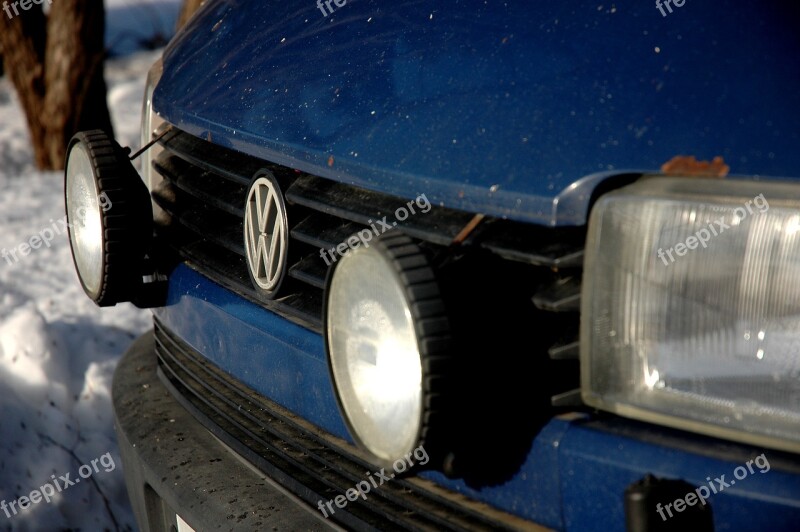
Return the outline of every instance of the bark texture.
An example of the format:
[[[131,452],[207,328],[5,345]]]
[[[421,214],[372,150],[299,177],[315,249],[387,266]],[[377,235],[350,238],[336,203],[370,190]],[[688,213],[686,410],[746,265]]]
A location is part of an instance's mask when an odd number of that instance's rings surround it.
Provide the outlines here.
[[[29,10],[18,9],[18,14],[11,17],[0,11],[0,45],[3,51],[5,70],[17,92],[29,127],[37,167],[50,170],[63,168],[66,144],[73,134],[81,130],[98,128],[113,134],[106,98],[106,87],[103,75],[105,21],[103,0],[58,0],[51,3],[49,15],[45,16],[40,5],[32,4]]]

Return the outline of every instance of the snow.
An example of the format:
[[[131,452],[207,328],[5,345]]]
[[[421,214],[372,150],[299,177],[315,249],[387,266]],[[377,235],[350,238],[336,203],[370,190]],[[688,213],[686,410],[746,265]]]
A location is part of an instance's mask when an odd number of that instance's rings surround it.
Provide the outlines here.
[[[28,132],[14,91],[6,78],[0,79],[0,254],[0,341],[0,530],[136,530],[124,482],[111,411],[111,381],[116,362],[133,340],[152,326],[150,313],[126,304],[100,310],[84,294],[75,273],[66,234],[58,220],[64,220],[63,179],[61,172],[39,172],[34,169]],[[105,66],[116,137],[123,144],[137,148],[141,100],[146,72],[161,52],[153,51],[113,58]],[[179,3],[156,3],[113,0],[108,3],[108,43],[114,43],[114,56],[131,51],[122,44],[133,34],[142,36],[157,30],[171,32]],[[49,503],[36,493],[25,510],[20,507],[19,497],[31,497],[34,490],[47,495]],[[31,238],[54,235],[46,245]],[[19,249],[23,243],[38,244],[37,249]],[[125,33],[126,25],[137,30]]]
[[[172,34],[177,20],[180,4],[179,0],[106,0],[107,17],[106,22],[106,43],[111,56],[116,56],[129,54],[143,48],[152,48],[159,43],[165,44]]]

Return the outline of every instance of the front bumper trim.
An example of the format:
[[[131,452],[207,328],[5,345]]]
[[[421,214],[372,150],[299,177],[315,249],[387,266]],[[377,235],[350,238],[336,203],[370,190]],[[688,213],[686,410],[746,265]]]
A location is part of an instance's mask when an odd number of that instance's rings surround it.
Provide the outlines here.
[[[315,530],[337,530],[336,524],[325,520],[318,512],[262,474],[203,427],[177,402],[158,378],[153,333],[149,332],[136,341],[121,360],[115,374],[113,386],[113,400],[116,428],[128,491],[139,526],[143,532],[165,532],[177,527],[177,514],[196,530],[273,530],[292,529]]]

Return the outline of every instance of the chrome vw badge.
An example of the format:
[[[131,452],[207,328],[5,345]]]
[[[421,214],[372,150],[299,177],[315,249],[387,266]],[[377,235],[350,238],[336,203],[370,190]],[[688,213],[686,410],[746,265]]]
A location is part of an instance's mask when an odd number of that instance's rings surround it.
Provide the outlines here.
[[[249,272],[254,285],[266,296],[272,296],[277,290],[285,272],[288,243],[288,228],[285,205],[279,188],[272,175],[261,170],[254,178],[249,188],[246,202],[244,224],[244,243]]]

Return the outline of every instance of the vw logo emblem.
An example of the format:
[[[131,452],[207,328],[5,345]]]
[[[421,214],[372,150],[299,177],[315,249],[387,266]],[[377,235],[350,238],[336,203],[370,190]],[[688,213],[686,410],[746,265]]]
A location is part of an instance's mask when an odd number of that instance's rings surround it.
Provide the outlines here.
[[[244,245],[249,272],[254,285],[266,295],[273,295],[277,290],[285,272],[288,243],[288,229],[285,206],[281,192],[272,175],[261,170],[254,178],[248,191],[245,209],[244,228]]]

